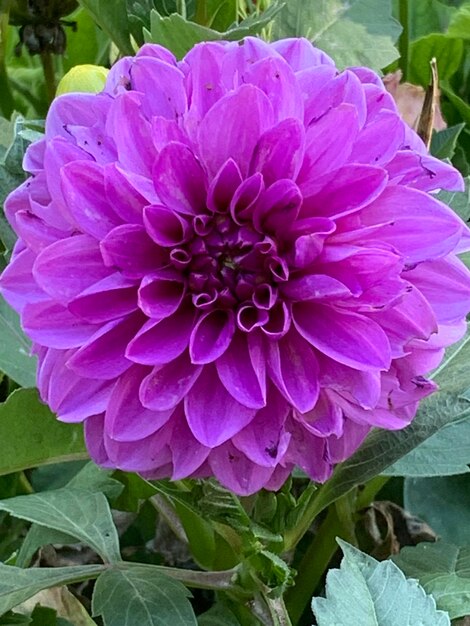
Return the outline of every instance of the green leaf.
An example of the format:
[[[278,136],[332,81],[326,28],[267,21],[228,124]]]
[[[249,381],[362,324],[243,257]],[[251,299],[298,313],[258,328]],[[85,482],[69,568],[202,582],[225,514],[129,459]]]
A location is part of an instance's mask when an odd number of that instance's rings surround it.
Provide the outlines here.
[[[20,548],[16,561],[16,565],[23,567],[27,567],[37,550],[44,545],[55,544],[73,544],[78,541],[74,536],[35,524],[32,524]],[[110,476],[111,472],[100,469],[94,463],[90,462],[68,482],[68,487],[81,488],[98,493],[103,493],[109,498],[114,499],[120,494],[123,488],[122,484]],[[60,468],[69,464],[60,464]]]
[[[100,65],[107,60],[105,54],[110,44],[110,38],[96,25],[89,12],[82,9],[75,14],[73,18],[77,25],[76,31],[70,30],[67,33],[67,47],[65,55],[63,57],[63,69],[65,73],[73,67],[77,65],[86,64]]]
[[[402,569],[406,576],[416,578],[427,592],[434,597],[439,608],[448,612],[452,620],[470,614],[470,547],[460,547],[442,542],[432,543],[423,542],[414,547],[404,547],[397,556],[392,557],[393,561]]]
[[[351,624],[365,626],[400,626],[416,624],[423,626],[450,626],[450,620],[447,614],[436,609],[436,603],[415,580],[407,580],[398,567],[391,561],[378,561],[343,541],[338,540],[344,554],[340,569],[333,569],[328,572],[326,582],[326,598],[313,598],[312,607],[317,619],[318,626],[330,626],[342,624]]]
[[[0,614],[4,613],[30,598],[43,589],[59,586],[96,578],[104,569],[104,565],[90,565],[53,568],[38,568],[24,569],[5,565],[0,563]]]
[[[68,487],[62,489],[16,497],[0,501],[0,510],[6,511],[15,517],[26,520],[77,538],[94,549],[104,560],[112,563],[120,561],[119,540],[108,503],[104,494]]]
[[[439,0],[412,0],[408,2],[409,18],[409,28],[410,40],[414,40],[435,32],[445,32],[456,9],[445,5]]]
[[[462,220],[467,221],[470,219],[470,178],[464,178],[465,188],[465,192],[458,192],[440,191],[437,196],[438,199],[449,206],[460,216]]]
[[[197,622],[191,605],[188,600],[189,592],[182,584],[162,574],[150,566],[134,566],[124,569],[111,569],[101,575],[96,582],[92,602],[93,616],[102,616],[105,626],[173,626],[196,626]]]
[[[450,127],[438,132],[433,133],[430,150],[432,155],[442,160],[447,159],[451,159],[454,155],[457,144],[457,141],[460,134],[465,126],[464,124],[457,124],[457,125]]]
[[[366,482],[381,473],[424,441],[449,424],[460,421],[470,415],[470,403],[460,396],[468,387],[468,364],[470,357],[470,331],[456,346],[450,349],[432,377],[439,385],[439,390],[421,402],[416,416],[410,425],[402,430],[396,431],[376,430],[371,433],[359,450],[346,461],[337,467],[331,479],[317,491],[318,495],[314,500],[315,511],[319,512],[358,485]]]
[[[0,476],[45,464],[87,458],[81,425],[65,424],[58,421],[46,406],[39,401],[37,391],[32,389],[22,389],[14,392],[9,397],[6,402],[0,405]]]
[[[455,93],[450,85],[447,81],[442,81],[440,85],[441,90],[442,94],[446,96],[450,102],[452,106],[459,114],[462,120],[468,125],[470,125],[470,105],[466,102]]]
[[[303,0],[289,0],[273,24],[273,39],[304,36],[310,39],[317,46],[332,56],[339,68],[357,65],[365,65],[378,71],[392,62],[399,56],[394,44],[401,32],[401,25],[392,17],[391,0],[330,0],[326,2],[307,2]]]
[[[470,525],[464,522],[470,509],[470,476],[466,474],[458,476],[448,476],[429,478],[406,478],[404,486],[404,505],[407,510],[426,521],[443,541],[448,541],[460,545],[470,545]]]
[[[173,52],[177,58],[182,58],[194,45],[203,41],[209,41],[226,40],[233,41],[242,39],[247,36],[256,34],[273,19],[283,5],[277,0],[265,11],[258,16],[248,18],[235,27],[224,32],[220,32],[185,19],[180,15],[175,13],[169,16],[164,16],[154,9],[151,14],[151,32],[144,31],[145,40],[165,46]]]
[[[457,12],[454,13],[450,22],[448,30],[448,35],[451,37],[461,38],[466,40],[470,40],[470,4],[465,4],[459,8]]]
[[[470,472],[468,466],[470,462],[470,418],[443,428],[384,471],[383,475],[390,476],[420,477],[449,476]]]
[[[0,347],[0,370],[6,374],[20,385],[26,387],[31,387],[35,386],[36,378],[36,357],[31,355],[31,344],[22,331],[17,313],[11,309],[11,308],[0,295],[0,334],[1,338]]]
[[[441,34],[431,34],[412,43],[410,47],[410,58],[408,78],[409,82],[427,87],[430,83],[431,79],[431,74],[430,61],[435,57],[437,61],[438,72],[440,80],[445,80],[450,78],[460,67],[463,51],[463,42],[459,39],[453,39]]]
[[[90,13],[96,22],[118,47],[122,54],[133,55],[134,51],[130,39],[129,24],[127,14],[126,0],[114,0],[111,2],[108,0],[79,0],[81,5]]]
[[[21,625],[24,626],[31,623],[31,619],[29,616],[18,613],[9,612],[4,615],[0,617],[0,626],[17,626]]]

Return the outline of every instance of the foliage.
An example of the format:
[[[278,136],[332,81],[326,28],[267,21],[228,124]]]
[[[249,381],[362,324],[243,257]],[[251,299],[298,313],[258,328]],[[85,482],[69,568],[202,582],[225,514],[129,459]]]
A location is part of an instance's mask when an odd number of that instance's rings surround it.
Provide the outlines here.
[[[150,481],[131,473],[103,471],[88,463],[80,424],[60,424],[35,391],[36,361],[15,313],[2,299],[0,311],[0,625],[29,625],[180,626],[283,626],[311,626],[310,597],[318,626],[421,623],[444,626],[454,619],[470,615],[469,467],[470,463],[470,333],[466,335],[433,375],[441,390],[422,402],[416,419],[403,431],[374,431],[350,459],[337,467],[330,481],[318,487],[296,471],[280,490],[239,499],[212,480]],[[19,50],[20,26],[32,19],[23,0],[0,1],[0,271],[12,253],[16,239],[1,210],[7,194],[25,180],[21,164],[27,144],[41,136],[43,123],[56,85],[69,70],[87,64],[109,67],[118,56],[133,54],[146,40],[166,46],[180,58],[198,41],[238,40],[250,34],[270,39],[304,35],[332,56],[338,66],[365,65],[379,72],[400,69],[406,80],[426,90],[430,80],[430,60],[435,56],[440,78],[440,105],[448,127],[433,133],[430,152],[453,163],[468,178],[470,171],[470,3],[457,0],[286,0],[84,0],[63,4],[62,26],[68,43],[64,54],[29,55],[25,47]],[[466,221],[470,219],[469,186],[463,193],[440,192],[439,197]],[[75,593],[75,614],[57,603],[42,605],[45,597],[64,584]],[[371,503],[390,499],[397,508],[380,524],[370,524]],[[424,522],[440,537],[436,543],[418,543],[416,528]],[[343,559],[338,570],[336,536],[342,537]],[[366,554],[378,552],[385,562]]]

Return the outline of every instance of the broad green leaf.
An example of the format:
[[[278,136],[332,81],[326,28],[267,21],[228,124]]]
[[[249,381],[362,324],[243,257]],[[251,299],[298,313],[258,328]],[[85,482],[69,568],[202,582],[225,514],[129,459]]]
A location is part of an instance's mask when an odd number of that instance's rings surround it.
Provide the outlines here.
[[[447,159],[451,159],[454,155],[458,138],[465,125],[463,124],[459,124],[434,133],[433,133],[430,150],[432,155],[442,160]]]
[[[42,526],[36,524],[32,524],[20,548],[16,561],[16,565],[23,567],[27,567],[37,550],[44,545],[53,544],[73,544],[77,542],[76,537]],[[90,462],[68,482],[68,487],[84,489],[98,493],[103,493],[109,498],[113,499],[118,496],[123,489],[123,485],[119,482],[110,477],[111,472],[100,469],[94,463]],[[59,464],[59,468],[63,468],[66,464]],[[61,483],[58,488],[63,486]],[[50,467],[54,468],[54,466],[45,466]]]
[[[88,64],[99,65],[108,60],[104,57],[110,45],[110,39],[103,30],[97,27],[89,12],[81,8],[73,19],[77,24],[77,28],[75,32],[70,30],[67,33],[67,48],[63,58],[63,69],[65,73],[73,67],[77,65]]]
[[[120,561],[119,540],[108,503],[103,493],[95,493],[81,489],[67,487],[62,489],[16,497],[0,501],[0,510],[6,511],[14,516],[60,532],[74,537],[93,548],[104,560],[112,563]]]
[[[470,403],[459,396],[468,389],[468,364],[470,357],[470,331],[462,340],[448,351],[443,361],[432,377],[439,385],[439,391],[422,401],[415,418],[409,426],[400,431],[375,430],[369,435],[364,443],[355,454],[337,467],[331,479],[317,491],[318,495],[314,500],[314,506],[317,513],[358,485],[366,482],[381,473],[424,441],[449,424],[460,421],[470,415]]]
[[[277,17],[273,25],[273,39],[304,36],[310,39],[317,46],[332,56],[336,63],[341,69],[348,66],[363,65],[379,70],[393,62],[399,56],[394,44],[401,32],[401,25],[392,17],[391,0],[331,0],[320,2],[308,2],[304,0],[289,0]]]
[[[26,387],[34,387],[36,380],[36,357],[31,355],[31,344],[22,331],[17,313],[11,309],[11,308],[0,295],[0,370],[6,374],[20,385]]]
[[[468,125],[470,125],[470,105],[453,91],[452,87],[450,85],[447,81],[442,81],[440,85],[441,90],[442,94],[446,96],[450,102],[452,106],[459,114],[462,120]]]
[[[102,565],[90,565],[54,568],[38,568],[24,569],[5,565],[0,563],[0,614],[5,613],[44,589],[62,585],[66,585],[95,578],[106,568]]]
[[[0,476],[45,464],[88,458],[83,440],[82,426],[62,423],[58,421],[46,406],[39,401],[37,391],[33,389],[22,389],[14,392],[9,397],[6,402],[0,405]]]
[[[407,510],[427,522],[442,540],[451,542],[461,546],[466,545],[470,546],[470,525],[466,522],[470,506],[470,478],[468,474],[457,476],[447,476],[428,478],[406,478],[404,486],[404,505]]]
[[[458,11],[454,13],[450,22],[448,30],[448,35],[451,37],[461,38],[463,39],[470,40],[470,5],[466,3],[458,9]]]
[[[470,183],[469,178],[464,179],[465,185],[465,192],[458,192],[440,191],[437,196],[439,200],[440,200],[449,206],[460,216],[462,220],[467,221],[470,217]]]
[[[36,524],[32,524],[21,544],[15,563],[18,567],[25,568],[29,566],[33,557],[39,549],[46,545],[52,545],[56,544],[63,545],[74,545],[78,540],[71,535]]]
[[[387,476],[400,476],[421,478],[439,476],[451,476],[465,473],[469,471],[468,464],[470,464],[470,418],[461,421],[443,428],[384,471],[383,474]]]
[[[410,39],[414,40],[435,32],[445,32],[456,10],[455,8],[445,5],[439,0],[412,0],[408,2],[409,20],[409,29]],[[396,0],[397,5],[399,0]]]
[[[151,31],[144,31],[145,41],[161,44],[171,50],[177,58],[182,58],[195,44],[205,41],[227,40],[232,41],[242,39],[247,36],[256,34],[273,19],[283,5],[278,1],[272,4],[269,8],[258,16],[248,18],[235,27],[223,32],[215,30],[188,20],[176,13],[169,16],[164,16],[154,9],[151,14]]]
[[[344,556],[340,568],[328,571],[326,582],[326,598],[313,598],[312,607],[319,626],[349,625],[372,626],[402,626],[406,625],[435,626],[450,626],[449,616],[442,611],[436,609],[436,603],[415,580],[407,580],[398,567],[391,561],[378,561],[343,541],[339,540]]]
[[[191,605],[188,600],[189,592],[182,584],[164,575],[150,566],[145,567],[134,566],[129,568],[111,569],[103,573],[98,579],[95,586],[92,603],[93,611],[93,616],[102,616],[105,626],[187,626],[196,626],[197,622]]]
[[[408,73],[408,78],[409,82],[426,87],[430,84],[431,78],[431,72],[430,63],[433,58],[436,58],[439,78],[443,80],[449,79],[459,69],[463,53],[463,42],[459,39],[453,39],[441,34],[431,34],[412,43],[410,49],[410,59]]]
[[[126,0],[113,0],[111,3],[110,0],[79,0],[81,5],[88,11],[96,22],[117,46],[122,54],[132,55],[134,52],[130,39],[129,25],[126,8]]]
[[[394,561],[407,576],[417,579],[426,591],[434,597],[439,608],[448,612],[452,620],[470,614],[470,547],[460,547],[442,542],[432,543],[423,542],[414,547],[404,547],[397,556],[392,557]]]
[[[237,19],[237,0],[206,0],[197,2],[197,8],[194,20],[201,24],[207,25],[215,30],[222,32],[226,31],[236,23]]]

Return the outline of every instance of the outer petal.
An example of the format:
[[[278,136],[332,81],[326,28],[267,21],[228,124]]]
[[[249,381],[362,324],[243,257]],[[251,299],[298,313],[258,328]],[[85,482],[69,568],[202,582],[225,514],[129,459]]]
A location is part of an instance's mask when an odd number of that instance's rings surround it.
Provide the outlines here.
[[[117,441],[133,442],[143,439],[159,430],[169,419],[174,409],[159,411],[148,410],[141,405],[137,391],[143,379],[148,373],[149,368],[137,365],[133,365],[128,371],[119,378],[114,387],[107,408],[105,418],[105,426],[108,436]]]
[[[328,306],[315,303],[294,304],[293,313],[294,324],[301,335],[313,346],[331,358],[355,369],[367,371],[384,370],[390,366],[391,360],[390,345],[386,335],[379,325],[361,315],[338,310]]]
[[[212,448],[219,446],[245,427],[254,418],[257,409],[249,409],[238,402],[229,394],[221,383],[213,367],[206,366],[185,399],[185,411],[189,426],[196,439],[205,446]]]
[[[247,337],[245,333],[237,331],[234,336],[228,348],[216,362],[217,369],[220,380],[227,390],[235,399],[246,407],[258,409],[266,406],[266,385],[264,355],[260,350],[260,345],[254,345],[254,340]]]
[[[164,411],[175,407],[188,393],[196,381],[202,371],[202,367],[191,362],[187,353],[183,354],[167,364],[155,367],[143,380],[139,392],[141,403],[147,408],[158,411]]]
[[[34,263],[33,274],[39,286],[55,300],[65,304],[91,285],[109,275],[110,271],[104,264],[96,241],[86,235],[77,235],[77,236],[57,241],[46,248],[39,255]]]
[[[271,103],[265,94],[259,89],[251,85],[243,85],[237,90],[224,96],[213,106],[201,122],[199,133],[199,144],[201,156],[210,176],[214,176],[222,165],[231,157],[236,163],[245,177],[255,147],[262,133],[273,125],[273,115]],[[243,115],[247,110],[251,111],[249,116]]]
[[[312,349],[306,341],[299,336],[297,332],[292,330],[278,342],[268,342],[268,371],[271,379],[282,394],[299,412],[304,413],[311,410],[316,404],[319,393],[319,372],[317,359]]]
[[[275,468],[270,467],[262,467],[252,462],[229,441],[224,445],[219,447],[211,452],[209,459],[210,466],[220,483],[239,495],[247,496],[257,492],[268,482]]]

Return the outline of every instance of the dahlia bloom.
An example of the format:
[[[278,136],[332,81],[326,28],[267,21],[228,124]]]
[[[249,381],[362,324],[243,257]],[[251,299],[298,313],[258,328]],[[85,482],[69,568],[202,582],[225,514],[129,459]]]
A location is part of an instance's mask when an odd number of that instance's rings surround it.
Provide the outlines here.
[[[424,376],[440,362],[445,347],[463,336],[470,299],[470,274],[455,254],[468,248],[469,234],[463,222],[430,192],[462,189],[462,179],[456,169],[429,156],[419,137],[403,123],[379,78],[367,68],[352,68],[339,74],[330,58],[303,39],[266,43],[248,37],[244,43],[200,43],[180,62],[159,45],[145,45],[134,58],[124,58],[112,68],[102,94],[67,94],[56,99],[49,112],[44,139],[30,146],[23,164],[32,177],[9,196],[5,213],[19,237],[10,265],[0,278],[3,295],[18,312],[38,358],[38,385],[42,397],[64,422],[84,421],[88,449],[97,463],[157,478],[214,477],[238,494],[279,488],[295,464],[320,483],[328,478],[334,464],[350,456],[371,428],[399,429],[411,422],[420,400],[436,388]]]

